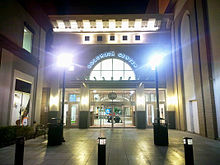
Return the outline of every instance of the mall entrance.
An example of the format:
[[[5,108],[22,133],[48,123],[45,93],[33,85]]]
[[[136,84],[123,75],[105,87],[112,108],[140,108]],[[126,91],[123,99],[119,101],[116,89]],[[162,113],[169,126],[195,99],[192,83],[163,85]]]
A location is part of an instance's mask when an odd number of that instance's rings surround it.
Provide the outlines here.
[[[85,115],[79,113],[83,111],[82,100],[86,97],[82,95],[82,89],[78,88],[67,88],[66,91],[64,111],[64,123],[65,127],[79,127],[80,121],[84,121],[87,123],[87,127],[96,128],[129,128],[138,127],[137,124],[138,109],[137,102],[138,99],[143,101],[142,103],[144,106],[144,114],[142,114],[143,118],[143,123],[147,127],[152,127],[156,116],[157,116],[156,108],[156,100],[155,89],[151,88],[144,89],[143,98],[137,98],[137,88],[129,88],[113,89],[103,89],[91,88],[87,90],[87,94],[88,100],[86,100],[86,109],[83,113],[87,112],[86,116],[82,116]],[[159,101],[160,117],[163,119],[167,119],[166,104],[166,89],[161,88],[159,91]],[[109,98],[109,94],[113,93],[116,97],[113,99]],[[164,122],[166,120],[161,120]]]
[[[118,127],[116,128],[125,127],[135,127],[135,102],[134,104],[135,96],[135,91],[131,90],[127,90],[107,91],[98,91],[94,90],[90,92],[91,99],[90,106],[90,127],[106,127],[111,128]],[[113,100],[109,99],[108,95],[113,92],[117,95],[115,99]]]

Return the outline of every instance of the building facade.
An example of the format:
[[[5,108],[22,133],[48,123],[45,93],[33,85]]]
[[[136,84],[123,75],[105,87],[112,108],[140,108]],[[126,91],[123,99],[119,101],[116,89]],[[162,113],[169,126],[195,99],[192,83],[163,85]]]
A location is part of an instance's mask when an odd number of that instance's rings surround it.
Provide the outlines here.
[[[220,5],[220,3],[216,1],[184,0],[184,1],[178,0],[174,7],[174,17],[172,29],[173,66],[174,76],[174,91],[178,99],[177,111],[179,119],[178,118],[179,123],[176,123],[178,129],[194,132],[210,138],[218,138],[220,133],[219,127],[220,129],[219,115],[220,111],[218,103],[219,93],[218,86],[219,50],[217,47],[218,42],[219,30],[216,29],[219,25],[217,9]]]
[[[31,3],[20,3],[14,0],[4,0],[0,2],[0,48],[0,121],[0,125],[31,125],[35,121],[40,123],[40,113],[41,99],[43,83],[43,74],[45,50],[46,36],[47,26],[51,24],[48,20],[47,23],[43,22],[46,19],[41,19],[41,23],[38,18],[46,17],[41,10]]]
[[[150,0],[145,14],[91,15],[50,15],[50,24],[46,16],[27,1],[2,0],[1,4],[0,49],[0,93],[0,125],[11,125],[22,124],[23,117],[28,117],[29,126],[35,121],[47,124],[54,117],[61,118],[62,88],[65,83],[64,111],[64,122],[66,127],[88,128],[93,127],[129,127],[144,128],[151,127],[157,115],[155,93],[155,71],[150,65],[158,60],[150,61],[151,56],[159,55],[164,58],[158,68],[159,78],[159,93],[160,117],[166,120],[170,128],[192,132],[211,138],[219,138],[220,134],[219,75],[219,20],[218,10],[220,2],[213,0]],[[63,54],[73,54],[72,68],[63,69],[57,65],[57,58]],[[53,28],[52,38],[47,36],[47,32]],[[45,52],[46,43],[51,46],[46,54]],[[65,59],[59,59],[60,63]]]
[[[133,127],[142,128],[151,127],[157,115],[155,108],[156,103],[155,90],[155,71],[151,69],[150,57],[156,54],[164,54],[164,59],[162,65],[158,68],[159,72],[160,104],[160,117],[167,120],[170,115],[170,124],[175,129],[175,114],[171,99],[173,98],[172,72],[171,43],[170,32],[172,15],[143,15],[83,15],[61,16],[50,16],[54,29],[52,49],[50,53],[51,62],[47,78],[50,82],[52,87],[46,90],[47,100],[50,100],[50,111],[58,111],[61,106],[57,101],[62,95],[61,90],[63,81],[62,76],[64,70],[56,65],[56,57],[62,54],[68,53],[73,54],[74,67],[74,71],[65,71],[65,82],[66,87],[64,120],[67,126],[72,127],[86,128],[93,127]],[[113,100],[108,95],[115,94],[116,98]],[[116,120],[120,120],[112,122],[112,119]]]
[[[145,14],[141,15],[94,15],[49,16],[54,29],[53,55],[55,56],[63,50],[70,52],[74,55],[75,71],[67,73],[66,79],[67,92],[65,98],[65,121],[68,126],[77,126],[81,128],[96,127],[112,127],[109,118],[112,119],[111,115],[119,116],[123,123],[114,123],[114,127],[128,127],[133,126],[139,128],[143,128],[151,126],[156,115],[155,108],[155,101],[153,96],[155,92],[154,72],[147,69],[148,57],[157,53],[165,53],[164,63],[160,67],[159,82],[160,80],[160,116],[168,121],[171,128],[193,132],[211,138],[219,138],[219,130],[218,83],[218,48],[217,44],[219,33],[217,29],[219,22],[213,19],[218,17],[217,10],[210,10],[218,7],[219,3],[215,1],[189,0],[180,1],[161,1],[159,0],[154,7],[152,12],[148,7]],[[59,89],[62,87],[62,73],[59,73],[60,79],[54,86]],[[108,94],[115,92],[119,98],[114,100],[108,99]],[[60,90],[56,90],[52,97],[54,98],[61,96]],[[130,69],[118,68],[118,66],[126,66]],[[58,70],[54,70],[55,75],[51,77],[57,77]],[[58,110],[60,105],[56,105],[53,110]],[[133,92],[133,96],[128,94]],[[52,95],[47,93],[48,97]]]

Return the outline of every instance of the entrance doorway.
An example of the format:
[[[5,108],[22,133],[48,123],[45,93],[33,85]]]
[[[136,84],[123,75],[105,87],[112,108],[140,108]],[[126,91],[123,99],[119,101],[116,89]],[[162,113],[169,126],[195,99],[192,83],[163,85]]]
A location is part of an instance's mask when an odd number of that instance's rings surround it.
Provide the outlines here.
[[[92,91],[90,92],[91,96],[90,109],[90,127],[106,127],[110,128],[117,127],[115,128],[126,127],[135,127],[135,106],[132,105],[134,95],[134,91],[123,91],[117,90],[119,91],[113,91],[117,94],[117,98],[114,100],[110,100],[108,97],[108,93],[113,92],[111,91],[103,91],[99,90],[101,91]]]
[[[195,100],[191,100],[193,101],[189,101],[189,110],[191,110],[187,113],[191,116],[187,118],[189,124],[187,126],[189,131],[194,132],[199,134],[199,125],[198,112],[197,101]]]
[[[115,104],[113,105],[100,105],[92,106],[90,107],[94,108],[96,113],[90,113],[92,114],[91,119],[93,122],[91,123],[91,127],[119,127],[117,128],[124,127],[135,127],[135,118],[134,107],[133,107],[129,105],[119,105]]]
[[[30,108],[31,90],[32,84],[19,79],[16,79],[15,82],[15,88],[13,100],[13,107],[12,112],[11,125],[15,125],[20,126],[20,125],[25,126],[30,125]]]
[[[64,111],[64,125],[68,127],[77,127],[78,125],[79,108],[79,104],[77,103],[68,103],[70,104],[65,104]]]
[[[156,95],[155,90],[146,90],[145,93],[145,97],[146,105],[145,103],[146,113],[146,123],[147,127],[152,127],[155,119],[157,118],[156,103]],[[160,121],[161,123],[165,123],[166,117],[166,105],[165,94],[165,90],[161,89],[159,91],[159,111],[161,120]]]

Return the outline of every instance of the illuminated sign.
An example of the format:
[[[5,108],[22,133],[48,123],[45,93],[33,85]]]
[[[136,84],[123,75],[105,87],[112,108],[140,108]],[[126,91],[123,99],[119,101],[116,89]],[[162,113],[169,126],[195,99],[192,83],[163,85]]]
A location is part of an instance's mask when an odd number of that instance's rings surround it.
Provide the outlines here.
[[[123,59],[123,61],[126,61],[130,64],[135,68],[137,68],[137,64],[136,63],[132,58],[127,55],[123,53],[119,53],[116,55],[117,54],[113,51],[108,51],[110,52],[105,52],[100,54],[90,61],[90,62],[87,66],[88,69],[90,69],[99,61],[105,58],[116,57]]]
[[[110,114],[111,109],[110,111],[110,109],[106,109],[105,112],[106,114]]]
[[[69,95],[69,101],[72,102],[76,102],[76,94],[73,94]]]

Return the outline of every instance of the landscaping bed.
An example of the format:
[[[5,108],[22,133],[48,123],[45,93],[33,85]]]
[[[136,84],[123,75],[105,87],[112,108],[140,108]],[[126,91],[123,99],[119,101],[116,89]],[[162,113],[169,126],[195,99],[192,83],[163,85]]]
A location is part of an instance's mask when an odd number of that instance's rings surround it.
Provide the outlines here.
[[[28,139],[35,138],[37,136],[39,136],[45,134],[45,131],[41,130],[40,131],[36,131],[35,132],[34,127],[28,126],[1,126],[0,129],[0,148],[3,147],[14,144],[16,139],[16,137],[23,136],[24,136],[26,141]]]

